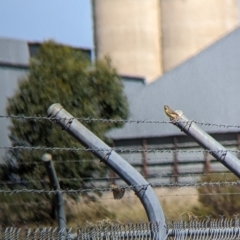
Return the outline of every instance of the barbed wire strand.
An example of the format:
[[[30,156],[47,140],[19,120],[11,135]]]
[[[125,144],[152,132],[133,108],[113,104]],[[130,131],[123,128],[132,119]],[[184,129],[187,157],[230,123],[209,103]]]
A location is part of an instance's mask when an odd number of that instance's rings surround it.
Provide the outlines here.
[[[221,193],[189,193],[179,194],[181,193],[177,194],[157,194],[157,197],[160,198],[177,197],[181,197],[198,196],[215,196],[217,197],[227,195],[240,195],[240,192],[232,192],[234,193],[227,192],[223,192]],[[107,200],[114,200],[114,198],[112,197],[103,197],[100,199]],[[136,196],[128,196],[125,198],[134,199],[138,199],[138,197]]]
[[[151,164],[159,164],[159,165],[163,164],[167,164],[167,163],[171,164],[173,161],[173,157],[167,157],[163,159],[158,157],[147,157],[146,161],[151,167]],[[99,159],[95,158],[93,159],[78,159],[56,160],[52,160],[53,163],[80,163],[89,162],[100,161]],[[200,161],[205,162],[205,158],[199,158],[201,157],[195,158],[185,157],[181,159],[178,159],[178,163],[180,164],[184,164],[186,160],[186,162],[192,161],[192,162],[196,161]],[[129,158],[123,157],[126,161],[133,165],[136,164],[141,164],[143,163],[141,162],[146,160],[142,158]],[[15,162],[19,165],[40,165],[44,165],[44,162],[39,160],[40,161],[33,161]],[[214,159],[210,159],[211,163],[213,161],[217,161],[217,160],[213,158]],[[9,163],[6,161],[1,164]]]
[[[164,177],[174,177],[191,176],[208,176],[217,175],[234,174],[231,172],[221,172],[217,173],[211,173],[205,174],[207,173],[197,174],[166,174],[165,176],[162,174],[149,174],[148,176],[149,180],[151,178],[160,179]],[[81,182],[86,181],[104,181],[119,180],[123,180],[119,177],[109,177],[105,176],[107,177],[95,177],[75,178],[58,178],[59,181],[73,181],[77,182],[77,181]],[[43,183],[47,182],[46,180],[42,179],[32,179],[24,180],[26,179],[18,180],[16,178],[15,182],[13,181],[0,181],[0,184],[13,185],[18,185],[16,184],[22,185],[20,184],[39,183]],[[177,183],[181,184],[182,183],[178,181]]]
[[[128,162],[132,164],[135,164],[142,163],[142,161],[147,161],[147,163],[151,164],[172,162],[173,160],[173,156],[163,156],[165,157],[153,155],[155,156],[147,156],[146,159],[141,156],[143,155],[139,155],[139,157],[134,156],[134,157],[127,155],[123,155],[122,157]],[[70,159],[58,160],[57,158],[52,160],[52,162],[61,163],[73,163],[84,162],[99,161],[99,159],[98,158],[80,159]],[[204,156],[194,156],[194,158],[189,156],[178,156],[178,163],[182,163],[192,161],[205,161]],[[18,164],[44,164],[44,162],[42,161],[26,161],[22,162],[18,162]],[[218,161],[213,157],[208,160],[212,161]],[[236,149],[231,149],[227,148],[227,150],[231,151],[234,150],[238,150]],[[176,150],[172,148],[171,148],[167,148],[170,149]],[[236,145],[232,147],[236,148]],[[114,149],[119,149],[117,148],[116,148]],[[151,148],[150,148],[148,149],[153,149]],[[166,147],[165,150],[167,150]],[[180,147],[179,150],[181,149]]]
[[[182,197],[197,196],[195,197],[202,196],[210,196],[217,197],[221,196],[236,195],[236,196],[240,195],[240,192],[222,192],[218,193],[214,192],[216,193],[186,193],[182,194],[178,193],[174,194],[157,194],[157,197],[160,198]],[[106,200],[115,200],[114,197],[101,197],[101,200],[105,201]],[[127,199],[138,199],[138,197],[136,196],[128,196],[124,198]],[[0,207],[2,205],[13,205],[15,204],[4,203],[0,203]],[[28,192],[32,194],[33,194],[37,192],[35,192]],[[45,204],[50,202],[43,203],[39,202],[41,204]],[[17,204],[20,205],[24,205],[24,203],[22,204]],[[38,192],[36,193],[39,194],[40,194],[40,192]],[[93,202],[95,201],[93,200],[92,200]],[[35,204],[34,202],[33,205]],[[37,202],[36,205],[38,204]],[[8,194],[7,192],[6,194]],[[76,192],[75,194],[77,194]],[[89,201],[91,201],[90,199]]]
[[[140,188],[142,190],[146,190],[149,185],[153,187],[162,187],[160,188],[166,187],[171,188],[176,187],[180,188],[185,187],[207,187],[207,186],[211,187],[230,186],[235,186],[240,185],[240,180],[236,180],[238,181],[229,181],[231,182],[226,181],[220,182],[221,181],[215,182],[190,182],[182,183],[184,182],[162,183],[150,183],[143,185],[118,186],[119,189],[131,190],[135,190]],[[112,191],[112,187],[95,187],[93,188],[88,188],[82,189],[84,188],[76,189],[63,189],[57,190],[35,189],[26,189],[28,188],[10,190],[0,189],[0,193],[6,194],[10,194],[11,195],[17,193],[34,193],[38,194],[43,193],[50,194],[65,193],[70,194],[75,193],[79,194],[79,193],[100,192]]]
[[[165,172],[149,174],[147,176],[148,179],[161,179],[177,177],[184,177],[182,178],[192,177],[190,178],[199,177],[216,176],[227,177],[227,175],[233,175],[233,173],[229,171],[220,171],[218,172],[209,172],[211,173],[199,172],[192,173],[185,172],[176,174],[176,173]],[[114,176],[95,177],[71,178],[58,178],[59,181],[81,181],[79,182],[85,181],[89,181],[87,182],[94,181],[103,181],[122,180],[122,178],[118,177],[118,175]],[[15,182],[10,180],[6,181],[0,181],[0,184],[24,184],[28,183],[37,182],[44,183],[44,179],[16,179],[16,181]]]
[[[0,115],[0,118],[6,118],[24,120],[32,120],[37,121],[42,120],[55,121],[66,120],[66,121],[75,119],[81,122],[87,122],[87,123],[91,122],[112,123],[132,123],[141,124],[139,123],[162,124],[171,123],[170,121],[160,120],[137,119],[115,119],[95,118],[89,117],[77,118],[79,117],[67,119],[69,118],[46,117],[42,116],[35,116],[15,115]],[[240,124],[228,124],[220,123],[202,122],[194,120],[190,120],[188,121],[184,121],[181,123],[186,123],[193,122],[199,125],[204,126],[210,126],[226,128],[240,128]]]
[[[211,153],[220,153],[224,154],[228,152],[239,154],[240,150],[235,149],[217,150],[197,149],[189,150],[191,149],[172,149],[152,148],[145,149],[141,148],[124,148],[120,147],[110,148],[93,148],[73,147],[57,147],[37,146],[0,146],[0,149],[9,150],[19,150],[36,151],[58,151],[87,152],[104,152],[115,151],[119,153],[125,153],[123,152],[134,153],[140,152],[161,153]]]

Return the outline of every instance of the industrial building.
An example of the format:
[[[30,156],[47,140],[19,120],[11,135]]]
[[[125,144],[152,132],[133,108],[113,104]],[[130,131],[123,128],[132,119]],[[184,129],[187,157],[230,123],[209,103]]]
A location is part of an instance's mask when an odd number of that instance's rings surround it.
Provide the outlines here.
[[[127,95],[130,106],[130,115],[129,119],[135,120],[135,123],[131,122],[126,123],[123,128],[110,131],[107,135],[114,140],[114,146],[118,148],[143,149],[156,149],[156,152],[152,151],[149,153],[138,152],[122,153],[125,159],[139,167],[139,168],[145,176],[150,176],[162,174],[176,174],[180,173],[187,176],[196,173],[214,171],[226,171],[226,168],[214,160],[210,155],[206,155],[201,152],[202,148],[195,142],[170,123],[154,123],[154,121],[169,121],[169,118],[165,114],[163,106],[168,105],[175,110],[182,110],[185,116],[192,120],[202,123],[201,127],[223,145],[229,149],[240,149],[240,123],[239,119],[240,107],[238,103],[239,99],[240,85],[240,26],[226,36],[208,47],[199,53],[157,79],[151,84],[143,85],[141,81],[135,81],[135,88],[133,85],[126,87],[132,89],[137,89],[137,91],[129,91],[130,94]],[[194,154],[185,152],[176,154],[170,151],[173,150],[197,150],[200,152]],[[160,149],[171,150],[165,153],[159,152]],[[140,123],[146,119],[149,123]],[[209,164],[212,160],[213,164]],[[139,159],[141,159],[141,165]]]
[[[239,22],[237,0],[204,0],[200,2],[195,0],[92,0],[93,8],[95,52],[96,57],[100,58],[107,54],[111,57],[123,80],[124,88],[130,107],[130,118],[137,120],[168,120],[163,111],[163,105],[167,104],[174,109],[181,109],[187,117],[205,123],[210,123],[235,125],[239,123],[238,113],[240,108],[237,104],[240,87],[239,81],[240,73],[240,28],[236,26]],[[122,129],[116,129],[109,132],[108,136],[112,138],[116,147],[120,147],[168,149],[199,149],[198,145],[170,124],[150,123],[133,124],[127,123]],[[160,173],[183,173],[188,174],[194,167],[188,163],[195,161],[194,169],[198,172],[205,171],[225,171],[226,169],[215,162],[210,167],[209,163],[213,160],[209,155],[197,154],[174,154],[169,152],[165,154],[153,153],[123,153],[124,157],[138,168],[147,177]],[[8,96],[12,96],[17,87],[18,80],[27,74],[29,57],[35,53],[40,43],[31,43],[19,40],[0,38],[0,114],[4,115]],[[233,149],[240,148],[240,134],[239,127],[231,128],[217,127],[210,124],[210,126],[203,126],[205,130],[226,146]],[[0,146],[9,146],[8,133],[9,121],[5,118],[0,118],[1,130]],[[4,156],[4,150],[0,149],[0,157]],[[91,57],[91,49],[86,50]]]
[[[93,8],[94,30],[95,53],[98,58],[100,58],[107,54],[111,57],[118,70],[121,75],[126,75],[144,77],[148,83],[154,81],[161,75],[172,69],[189,58],[197,54],[202,50],[235,28],[239,22],[238,0],[167,0],[92,0]]]

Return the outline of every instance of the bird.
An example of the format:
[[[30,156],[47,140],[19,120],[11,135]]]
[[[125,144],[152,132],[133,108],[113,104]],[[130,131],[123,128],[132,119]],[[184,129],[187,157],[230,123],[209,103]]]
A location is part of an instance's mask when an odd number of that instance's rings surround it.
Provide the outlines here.
[[[164,105],[164,110],[166,114],[170,119],[171,121],[176,120],[179,116],[176,112],[171,109],[168,105]]]
[[[125,190],[126,189],[121,188],[118,186],[114,184],[110,184],[109,186],[112,190],[114,199],[120,199],[124,196]]]

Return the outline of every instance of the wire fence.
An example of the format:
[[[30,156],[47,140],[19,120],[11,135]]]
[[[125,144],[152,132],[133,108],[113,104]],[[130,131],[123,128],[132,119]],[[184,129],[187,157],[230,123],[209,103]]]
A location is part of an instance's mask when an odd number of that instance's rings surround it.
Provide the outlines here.
[[[208,186],[212,187],[217,186],[233,186],[240,185],[240,180],[235,180],[237,181],[230,181],[232,182],[226,181],[222,181],[198,182],[194,181],[190,182],[178,182],[166,183],[160,182],[148,183],[153,187],[159,187],[163,188],[168,187],[168,188],[177,187],[204,187]],[[29,180],[20,180],[15,182],[9,181],[0,181],[0,185],[12,185],[23,184],[38,183],[42,183],[46,180],[40,179],[33,179]],[[86,178],[82,177],[84,178],[58,178],[59,181],[74,181],[79,182],[83,180],[95,180],[93,181],[100,180],[112,180],[110,179],[112,178]],[[120,188],[125,189],[133,189],[138,186],[119,186]],[[203,176],[207,176],[218,175],[222,173],[215,173],[213,174],[200,174]],[[87,191],[91,191],[91,189],[95,190],[92,188],[88,189],[84,189]],[[111,179],[116,179],[115,177]],[[97,189],[101,189],[101,188],[97,188]],[[102,189],[106,189],[104,188],[102,188]]]
[[[118,153],[140,153],[144,152],[153,153],[188,153],[192,154],[201,153],[220,153],[224,155],[228,153],[229,152],[237,154],[240,154],[240,150],[231,149],[225,150],[206,150],[198,149],[200,150],[178,149],[173,149],[151,148],[144,149],[140,148],[135,148],[119,147],[111,148],[110,150],[107,148],[94,148],[72,147],[57,147],[37,146],[0,146],[0,149],[9,150],[18,150],[33,151],[54,152],[58,151],[61,152],[67,151],[74,152],[106,152],[110,155],[112,151],[114,151]]]
[[[24,228],[26,229],[12,227],[4,228],[0,232],[2,240],[28,239],[37,240],[49,239],[64,240],[76,239],[89,240],[97,239],[101,240],[114,239],[137,239],[141,240],[160,239],[158,236],[161,223],[157,222],[152,223],[124,224],[117,224],[110,221],[103,221],[97,224],[91,224],[85,228],[78,228],[77,231],[70,229],[48,228],[44,227],[40,228]],[[165,223],[166,233],[164,240],[170,239],[175,240],[179,239],[183,240],[188,239],[228,239],[240,239],[240,226],[238,217],[230,219],[225,218],[215,219],[206,218],[202,220],[194,217],[188,221],[177,221],[169,223]]]
[[[160,145],[157,147],[112,147],[111,149],[103,148],[67,147],[27,146],[0,146],[0,150],[13,150],[33,152],[52,152],[61,154],[63,152],[104,152],[108,157],[114,151],[120,154],[129,154],[124,158],[134,165],[134,161],[141,165],[145,159],[140,155],[136,157],[135,153],[141,154],[146,153],[150,154],[147,158],[148,164],[151,165],[151,160],[155,164],[173,165],[173,157],[166,155],[162,157],[151,155],[157,153],[164,154],[181,154],[186,153],[190,156],[183,156],[185,162],[191,162],[194,156],[199,154],[206,155],[204,154],[220,153],[224,157],[228,153],[232,153],[236,155],[240,155],[240,149],[229,149],[217,151],[183,147],[185,148],[161,147]],[[42,228],[21,230],[16,228],[7,228],[2,231],[2,239],[19,239],[23,231],[26,239],[72,239],[72,237],[80,239],[149,239],[152,237],[150,232],[154,227],[158,228],[158,224],[154,225],[145,224],[134,225],[129,224],[122,226],[92,227],[86,230],[78,230],[77,235],[72,235],[70,230],[66,230],[63,235],[55,228]],[[192,223],[176,222],[166,225],[169,239],[213,239],[228,234],[229,239],[234,239],[240,236],[237,220],[233,220],[218,222],[211,221],[211,223],[205,221]],[[163,172],[156,174],[148,174],[148,178],[154,178],[155,182],[150,182],[146,185],[119,185],[118,188],[125,191],[134,191],[137,189],[144,192],[150,186],[156,188],[182,188],[187,187],[202,188],[206,187],[215,188],[213,187],[240,186],[240,180],[230,181],[226,180],[222,181],[211,181],[207,182],[197,181],[184,181],[162,182],[163,178],[189,177],[218,176],[228,176],[231,172],[212,172],[208,173],[200,172],[195,172],[193,167],[189,172],[177,172],[171,173],[167,172]],[[31,188],[31,184],[41,184],[45,180],[34,178],[24,180],[22,179],[15,181],[0,181],[0,186],[14,186],[6,189],[4,187],[0,189],[0,195],[4,196],[20,194],[39,195],[39,194],[56,195],[60,193],[72,195],[72,194],[79,195],[89,193],[102,193],[112,191],[112,188],[107,186],[88,187],[86,184],[84,188],[68,189],[62,189],[58,190],[42,188]],[[131,119],[105,119],[83,118],[74,118],[81,122],[86,123],[92,122],[111,123],[146,124],[166,124],[170,121]],[[232,192],[191,193],[162,194],[158,194],[158,198],[173,197],[206,196],[215,196],[240,195],[238,191]],[[105,181],[108,183],[114,180],[120,180],[119,176],[110,177],[106,177],[61,178],[57,179],[60,181],[84,182],[88,183],[91,181]],[[37,116],[16,116],[0,115],[0,118],[11,119],[22,121],[58,121],[61,119]],[[34,206],[48,204],[48,201],[27,201],[25,202],[6,202],[0,203],[0,210],[10,206]],[[240,128],[239,124],[228,124],[200,122],[193,120],[183,122],[187,124],[195,123],[202,126],[212,126],[222,128]],[[66,163],[64,164],[81,163],[99,161],[98,159],[68,159],[64,160],[53,160],[55,164]],[[19,165],[43,165],[41,161],[28,161],[17,163]],[[225,141],[226,145],[231,147],[234,141]],[[103,199],[114,199],[114,197],[103,197]],[[72,121],[73,118],[69,119],[63,118],[67,121]],[[137,198],[137,196],[127,196],[130,198]],[[198,162],[205,163],[204,159]],[[133,226],[130,231],[129,225]],[[210,227],[213,231],[209,231]]]
[[[0,115],[0,118],[12,119],[21,120],[28,120],[39,121],[43,120],[52,121],[61,121],[59,120],[71,121],[74,119],[78,120],[79,122],[86,123],[94,122],[107,123],[130,123],[141,124],[146,123],[153,124],[167,124],[171,123],[170,121],[160,120],[140,119],[114,119],[94,118],[89,117],[81,118],[76,117],[72,118],[57,118],[53,117],[35,116],[15,115]],[[238,124],[215,123],[207,122],[201,122],[196,120],[192,120],[190,121],[184,121],[182,122],[187,124],[191,123],[195,123],[199,125],[200,126],[212,126],[222,128],[240,128],[240,125]]]
[[[210,186],[208,187],[233,186],[239,186],[240,184],[240,180],[236,180],[238,181],[226,182],[228,181],[220,182],[221,181],[215,182],[193,182],[183,183],[179,182],[171,183],[150,183],[146,185],[138,185],[118,186],[119,189],[128,190],[133,190],[141,188],[143,192],[145,190],[149,187],[147,186],[158,187],[177,188],[186,187],[205,187]],[[20,193],[45,194],[56,194],[60,192],[60,193],[73,194],[78,194],[92,192],[101,192],[112,191],[112,187],[94,187],[96,188],[76,189],[55,190],[37,189],[29,189],[25,188],[21,189],[7,190],[0,189],[0,194],[16,194]],[[231,194],[240,194],[240,193],[228,193]],[[220,193],[216,193],[217,196]]]

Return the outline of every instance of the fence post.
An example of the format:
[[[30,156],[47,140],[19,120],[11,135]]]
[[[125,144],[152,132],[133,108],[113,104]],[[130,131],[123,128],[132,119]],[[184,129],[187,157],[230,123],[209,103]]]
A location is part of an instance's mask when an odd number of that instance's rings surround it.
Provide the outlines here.
[[[65,229],[66,227],[66,220],[64,206],[64,200],[60,191],[61,190],[60,187],[55,170],[52,160],[52,156],[50,154],[46,153],[42,155],[42,162],[43,160],[48,174],[49,179],[52,186],[55,191],[58,191],[55,196],[55,200],[57,208],[56,210],[57,210],[58,225],[59,229]]]
[[[174,145],[174,150],[175,150],[173,154],[173,176],[174,182],[178,182],[179,178],[178,180],[179,175],[178,168],[178,157],[177,150],[178,148],[177,143],[178,145],[177,138],[175,137],[173,137]]]
[[[240,150],[240,135],[238,132],[237,137],[237,149]],[[240,159],[240,154],[239,152],[237,157]]]
[[[108,181],[112,184],[115,184],[116,182],[116,177],[117,177],[115,172],[111,170],[109,172],[109,176],[110,180],[109,178],[110,181]],[[115,144],[113,140],[112,146],[114,149],[115,145]]]
[[[143,148],[142,157],[142,173],[145,178],[149,177],[148,176],[148,171],[147,167],[148,169],[147,156],[147,140],[143,138],[142,141],[142,150]]]
[[[159,231],[154,239],[165,239],[167,232],[165,225],[165,220],[163,212],[160,203],[151,186],[136,169],[135,169],[126,161],[111,148],[107,145],[84,126],[61,106],[61,105],[57,103],[50,106],[47,111],[48,117],[54,118],[60,126],[81,143],[85,146],[89,148],[90,151],[115,172],[129,185],[133,187],[132,188],[141,201],[144,207],[150,222],[158,222],[159,226]]]
[[[186,116],[183,115],[182,111],[178,110],[174,112],[178,114],[178,118],[175,120],[171,120],[172,123],[189,136],[193,138],[198,144],[209,151],[209,153],[225,166],[238,177],[240,178],[240,163],[239,159],[230,152],[218,142],[208,134],[198,127],[194,122],[194,121],[189,120]]]
[[[204,156],[205,160],[204,165],[204,172],[205,174],[209,174],[210,170],[210,156],[209,152],[205,153]]]

